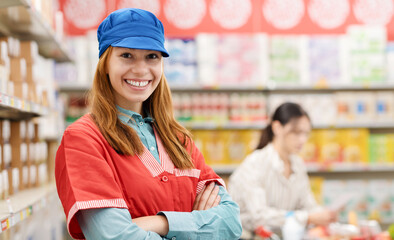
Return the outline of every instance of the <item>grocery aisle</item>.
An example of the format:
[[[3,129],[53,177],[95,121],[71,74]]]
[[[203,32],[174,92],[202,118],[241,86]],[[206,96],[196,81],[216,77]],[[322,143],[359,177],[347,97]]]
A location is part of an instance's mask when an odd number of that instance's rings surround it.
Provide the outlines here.
[[[68,236],[64,224],[64,214],[57,197],[54,180],[54,157],[64,130],[70,124],[89,111],[87,93],[90,88],[98,59],[97,27],[107,14],[118,8],[137,7],[151,11],[163,22],[167,38],[166,47],[171,57],[165,60],[165,74],[171,88],[175,115],[178,121],[191,132],[207,163],[226,181],[247,155],[256,148],[262,130],[269,122],[274,109],[286,100],[298,103],[310,114],[313,130],[301,153],[306,165],[315,197],[320,204],[327,206],[334,204],[343,196],[349,197],[339,215],[338,222],[359,224],[364,220],[375,220],[383,233],[394,220],[394,0],[369,1],[365,0],[282,0],[281,4],[274,0],[102,0],[98,1],[66,0],[3,0],[0,5],[0,123],[1,166],[0,189],[0,220],[2,224],[0,239],[63,239]],[[37,222],[46,222],[45,231],[37,231]]]

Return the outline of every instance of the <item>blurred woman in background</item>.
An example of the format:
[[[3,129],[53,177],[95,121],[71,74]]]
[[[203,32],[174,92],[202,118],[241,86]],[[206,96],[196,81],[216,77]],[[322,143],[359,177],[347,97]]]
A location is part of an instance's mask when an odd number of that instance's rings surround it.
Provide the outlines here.
[[[272,116],[271,123],[263,130],[261,139],[256,150],[245,158],[242,164],[231,176],[229,180],[229,191],[235,201],[240,205],[242,226],[246,230],[254,232],[257,227],[261,226],[274,230],[284,225],[287,215],[293,215],[299,223],[305,227],[307,224],[326,225],[336,220],[336,212],[325,209],[318,205],[311,191],[307,172],[302,159],[296,155],[307,141],[311,130],[311,122],[307,113],[296,103],[284,103],[277,108]]]

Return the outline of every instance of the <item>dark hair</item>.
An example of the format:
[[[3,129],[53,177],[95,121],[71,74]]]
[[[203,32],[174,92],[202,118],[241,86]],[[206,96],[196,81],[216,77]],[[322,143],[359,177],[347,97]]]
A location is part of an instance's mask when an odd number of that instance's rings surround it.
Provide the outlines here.
[[[309,117],[305,110],[298,104],[290,102],[286,102],[286,103],[281,104],[275,111],[272,117],[271,122],[264,128],[262,132],[260,141],[256,149],[260,149],[264,147],[273,140],[274,134],[272,128],[272,122],[275,121],[279,121],[283,127],[283,125],[285,125],[293,119],[295,118],[299,118],[303,116]]]

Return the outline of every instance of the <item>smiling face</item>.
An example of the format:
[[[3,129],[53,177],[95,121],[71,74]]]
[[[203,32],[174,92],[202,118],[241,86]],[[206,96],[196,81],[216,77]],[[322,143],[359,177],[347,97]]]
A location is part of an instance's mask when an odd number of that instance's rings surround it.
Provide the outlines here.
[[[142,104],[153,92],[159,84],[162,73],[162,56],[161,52],[152,50],[145,50],[114,47],[108,60],[107,71],[111,84],[114,89],[115,103],[123,108],[142,114]]]

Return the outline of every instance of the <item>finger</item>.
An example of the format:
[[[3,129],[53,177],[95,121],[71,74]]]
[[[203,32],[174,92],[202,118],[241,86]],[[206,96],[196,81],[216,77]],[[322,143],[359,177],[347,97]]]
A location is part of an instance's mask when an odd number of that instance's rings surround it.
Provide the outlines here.
[[[219,188],[218,186],[214,186],[214,187],[206,202],[206,204],[204,208],[204,210],[206,210],[212,208],[217,196],[218,196]]]
[[[199,202],[198,205],[197,209],[200,210],[204,210],[208,199],[211,194],[212,190],[214,189],[215,183],[213,182],[207,186],[204,192],[203,192]]]
[[[212,207],[215,207],[219,205],[221,200],[221,199],[220,195],[217,195],[217,196],[214,203]]]
[[[193,210],[198,210],[197,208],[200,201],[201,197],[204,192],[206,188],[206,185],[204,185],[202,189],[198,195],[197,195],[193,205]]]

